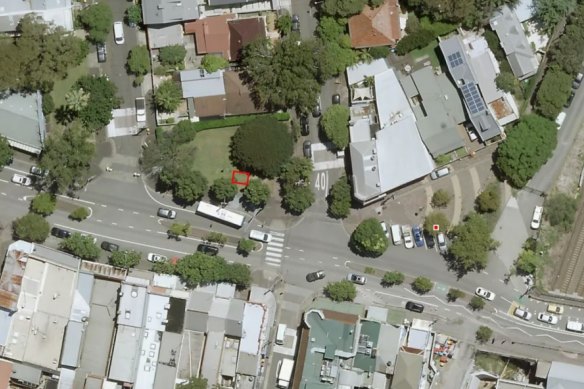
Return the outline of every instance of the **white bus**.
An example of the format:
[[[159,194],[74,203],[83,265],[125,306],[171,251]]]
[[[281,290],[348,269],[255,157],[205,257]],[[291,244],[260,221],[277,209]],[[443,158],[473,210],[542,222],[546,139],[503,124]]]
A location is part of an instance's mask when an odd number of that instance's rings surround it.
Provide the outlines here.
[[[285,389],[290,387],[294,365],[294,361],[290,359],[285,358],[278,363],[277,387]]]
[[[243,226],[245,218],[244,216],[239,214],[217,206],[201,201],[200,201],[197,207],[196,211],[197,213],[222,222],[229,225],[239,228]]]

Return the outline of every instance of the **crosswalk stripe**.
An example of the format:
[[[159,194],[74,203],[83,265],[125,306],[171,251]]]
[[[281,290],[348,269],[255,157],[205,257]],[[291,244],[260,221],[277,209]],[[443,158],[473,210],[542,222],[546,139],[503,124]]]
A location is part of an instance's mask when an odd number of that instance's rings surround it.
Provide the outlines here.
[[[283,237],[285,236],[285,233],[277,232],[273,232],[272,230],[271,234],[274,236],[278,236]]]
[[[275,267],[280,267],[280,264],[278,264],[267,262],[266,265],[269,265]]]
[[[274,253],[265,257],[267,259],[269,258],[274,259],[278,259],[276,260],[281,261],[282,256],[280,255],[282,254],[278,254]]]
[[[266,257],[265,260],[269,262],[276,263],[281,263],[281,260],[274,258]]]
[[[281,253],[283,252],[283,249],[282,248],[270,247],[268,245],[267,249],[268,253],[269,251]]]
[[[284,247],[284,244],[282,243],[276,243],[273,242],[269,243],[267,247],[274,247],[272,246],[279,247]]]
[[[269,243],[273,243],[275,242],[280,243],[284,242],[284,239],[282,238],[272,238],[271,242]]]

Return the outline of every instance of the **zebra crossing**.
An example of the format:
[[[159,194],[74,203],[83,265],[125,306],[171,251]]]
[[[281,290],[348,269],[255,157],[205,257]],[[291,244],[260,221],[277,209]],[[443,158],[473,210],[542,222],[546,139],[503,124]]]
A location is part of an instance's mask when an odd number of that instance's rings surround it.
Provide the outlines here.
[[[282,258],[284,247],[285,234],[283,233],[270,231],[272,238],[270,242],[266,246],[265,262],[268,265],[276,267],[280,267],[281,265]]]

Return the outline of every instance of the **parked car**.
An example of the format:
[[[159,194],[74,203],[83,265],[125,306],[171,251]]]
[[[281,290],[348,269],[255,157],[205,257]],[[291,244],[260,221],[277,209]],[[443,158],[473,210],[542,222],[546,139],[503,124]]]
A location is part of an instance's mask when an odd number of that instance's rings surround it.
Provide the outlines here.
[[[303,142],[303,153],[304,157],[308,158],[312,158],[312,154],[311,141],[309,140],[307,140]]]
[[[496,295],[492,292],[481,287],[479,287],[475,290],[475,294],[478,296],[490,301],[493,301]]]
[[[272,238],[271,234],[256,230],[251,230],[249,234],[250,239],[257,240],[265,243],[269,243],[272,239]]]
[[[48,175],[48,171],[47,169],[43,169],[37,166],[32,166],[30,169],[30,173],[36,176],[41,177],[45,177]]]
[[[543,213],[543,207],[541,206],[536,206],[534,210],[532,219],[531,224],[531,228],[535,230],[539,229],[540,227],[542,217]]]
[[[300,118],[300,122],[301,134],[302,136],[306,136],[309,135],[310,131],[308,117],[304,115],[303,114]]]
[[[164,208],[159,208],[157,214],[160,217],[162,217],[170,219],[175,219],[176,217],[176,211]]]
[[[22,175],[18,174],[14,174],[11,180],[14,183],[24,186],[31,186],[32,184],[32,179],[29,177]]]
[[[365,285],[366,281],[367,281],[365,276],[357,274],[349,273],[347,276],[347,280],[348,280],[356,284],[363,285]]]
[[[106,47],[104,43],[97,43],[96,48],[98,63],[105,63],[107,60],[107,54]]]
[[[163,262],[167,261],[167,257],[162,255],[153,253],[149,253],[147,256],[147,260],[151,262]]]
[[[142,123],[146,122],[146,111],[145,98],[143,97],[139,97],[135,99],[136,119],[137,123]]]
[[[439,233],[437,236],[437,241],[439,250],[441,253],[445,253],[447,250],[447,244],[446,237],[444,233]]]
[[[407,302],[406,303],[405,308],[408,310],[419,313],[422,313],[424,309],[424,305],[415,302],[409,301]]]
[[[554,325],[558,323],[559,319],[557,316],[551,314],[543,313],[543,312],[538,314],[537,319],[540,321]]]
[[[292,16],[292,28],[291,26],[292,31],[300,31],[299,16],[295,14],[295,15]]]
[[[317,117],[321,116],[321,101],[319,96],[312,112],[313,117],[317,118]]]
[[[116,44],[123,44],[125,43],[123,27],[123,23],[120,21],[116,21],[118,22],[114,22],[113,26],[114,36],[114,40]]]
[[[389,240],[390,236],[390,235],[386,222],[382,221],[380,221],[380,225],[385,235]]]
[[[562,313],[563,315],[564,307],[556,304],[548,304],[547,309],[548,312],[561,315]]]
[[[72,234],[72,233],[64,229],[57,227],[53,227],[51,230],[51,235],[56,236],[54,237],[65,239],[65,238],[69,238]]]
[[[202,243],[197,246],[197,251],[206,254],[206,255],[215,256],[219,253],[219,248],[216,246],[211,245]]]
[[[564,105],[565,108],[569,108],[570,107],[575,96],[575,92],[573,91],[572,90],[565,104]]]
[[[339,104],[341,103],[341,99],[339,94],[334,94],[332,97],[332,104]]]
[[[584,74],[582,73],[578,73],[574,81],[573,82],[572,87],[573,89],[577,89],[579,88],[581,84],[583,79],[584,79]]]
[[[427,248],[432,249],[435,247],[435,241],[434,236],[431,232],[424,230],[424,237]]]
[[[306,276],[306,280],[309,282],[313,282],[317,280],[319,280],[325,278],[325,274],[323,270],[319,270],[319,271],[312,272],[307,274]]]
[[[514,311],[514,315],[527,321],[531,320],[532,316],[532,314],[526,310],[527,309],[521,307],[517,307]]]
[[[118,251],[119,251],[120,247],[117,244],[105,241],[103,241],[100,246],[103,250],[111,252]]]
[[[431,179],[434,180],[446,176],[450,174],[450,168],[448,167],[443,167],[443,168],[436,170],[432,171],[430,174]]]
[[[414,242],[413,240],[411,227],[408,225],[402,225],[401,227],[402,235],[404,242],[404,246],[409,249],[414,247]]]
[[[414,239],[415,245],[418,247],[423,247],[424,245],[424,241],[422,235],[422,231],[420,227],[421,226],[415,225],[412,227],[412,231]]]

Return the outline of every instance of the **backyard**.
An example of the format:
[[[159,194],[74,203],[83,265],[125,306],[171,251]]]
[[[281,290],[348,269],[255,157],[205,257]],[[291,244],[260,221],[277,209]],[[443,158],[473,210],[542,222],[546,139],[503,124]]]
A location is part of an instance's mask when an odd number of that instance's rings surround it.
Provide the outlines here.
[[[433,67],[440,67],[440,62],[438,58],[436,50],[438,46],[438,41],[436,40],[426,46],[420,49],[414,50],[410,52],[411,57],[413,58],[415,62],[425,61],[429,60]]]
[[[229,158],[229,152],[231,139],[238,127],[227,127],[208,130],[199,132],[194,141],[196,145],[196,150],[194,158],[194,166],[199,171],[208,179],[211,184],[215,179],[223,177],[231,178],[233,167]]]

